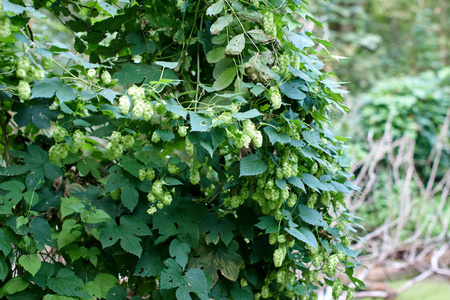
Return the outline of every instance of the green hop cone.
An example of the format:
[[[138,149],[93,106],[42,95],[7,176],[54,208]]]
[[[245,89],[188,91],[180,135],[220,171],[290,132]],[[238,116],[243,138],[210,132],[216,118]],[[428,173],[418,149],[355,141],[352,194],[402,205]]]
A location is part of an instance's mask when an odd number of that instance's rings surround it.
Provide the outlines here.
[[[102,82],[106,85],[109,85],[111,82],[111,76],[109,72],[108,71],[104,71],[101,76],[101,78]]]
[[[86,77],[90,80],[94,79],[94,78],[96,74],[96,70],[94,69],[89,69],[88,71],[87,69]]]

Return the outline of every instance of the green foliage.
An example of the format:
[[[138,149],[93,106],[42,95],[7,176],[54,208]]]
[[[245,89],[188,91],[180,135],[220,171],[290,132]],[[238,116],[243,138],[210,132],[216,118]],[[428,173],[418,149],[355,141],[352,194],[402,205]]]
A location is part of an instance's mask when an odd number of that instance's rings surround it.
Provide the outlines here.
[[[45,299],[118,299],[148,297],[159,299],[214,299],[290,298],[295,295],[315,297],[314,290],[326,284],[333,285],[331,277],[349,275],[360,264],[346,242],[350,233],[336,227],[339,221],[348,219],[343,195],[358,190],[349,180],[349,159],[342,150],[344,144],[327,129],[332,109],[344,110],[341,86],[323,72],[323,64],[311,47],[318,43],[329,48],[330,43],[300,29],[299,17],[320,24],[300,1],[166,1],[148,0],[141,2],[115,1],[85,1],[69,6],[60,2],[34,1],[30,7],[20,1],[3,1],[2,19],[10,22],[12,35],[0,36],[0,87],[2,168],[0,175],[0,280],[4,283],[0,293],[8,297],[33,295]],[[73,45],[55,41],[26,25],[30,18],[47,18],[39,10],[55,17],[73,33]],[[307,275],[319,271],[331,278],[325,280]]]

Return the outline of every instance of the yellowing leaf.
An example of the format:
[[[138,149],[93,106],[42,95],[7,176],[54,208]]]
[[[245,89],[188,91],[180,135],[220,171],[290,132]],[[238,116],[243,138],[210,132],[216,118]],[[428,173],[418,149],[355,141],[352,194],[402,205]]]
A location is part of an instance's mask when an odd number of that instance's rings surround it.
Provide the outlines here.
[[[220,17],[211,25],[210,30],[211,34],[218,34],[227,26],[232,22],[233,18],[234,17],[230,14],[225,16]]]

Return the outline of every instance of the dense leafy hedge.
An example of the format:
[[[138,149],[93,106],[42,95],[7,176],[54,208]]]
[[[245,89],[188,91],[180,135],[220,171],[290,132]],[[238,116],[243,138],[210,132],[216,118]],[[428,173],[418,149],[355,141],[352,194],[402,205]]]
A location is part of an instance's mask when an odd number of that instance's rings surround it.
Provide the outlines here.
[[[0,28],[1,65],[0,84],[2,166],[0,175],[0,295],[9,299],[140,299],[149,295],[156,299],[258,299],[315,298],[318,286],[332,285],[334,299],[348,289],[348,299],[353,298],[354,290],[342,285],[341,276],[348,276],[358,287],[363,283],[352,277],[358,252],[350,249],[352,219],[346,212],[343,196],[357,189],[349,180],[348,168],[351,161],[342,151],[343,138],[335,136],[326,128],[330,121],[330,110],[336,108],[345,111],[340,86],[321,71],[323,64],[312,48],[317,43],[331,48],[331,43],[301,30],[303,20],[312,20],[320,26],[301,1],[243,1],[229,0],[207,1],[33,1],[30,7],[20,1],[3,1]],[[60,21],[74,34],[74,48],[38,33],[29,18],[44,19],[43,12]]]

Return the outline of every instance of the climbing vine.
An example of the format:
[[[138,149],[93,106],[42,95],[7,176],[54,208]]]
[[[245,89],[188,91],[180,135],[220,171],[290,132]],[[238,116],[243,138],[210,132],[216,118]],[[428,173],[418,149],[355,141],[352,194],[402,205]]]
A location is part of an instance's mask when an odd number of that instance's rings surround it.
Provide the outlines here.
[[[306,9],[306,2],[295,0],[240,1],[236,0],[136,1],[2,1],[0,20],[0,87],[2,167],[0,173],[0,297],[38,299],[199,299],[316,299],[319,286],[332,286],[334,299],[346,294],[348,299],[354,298],[354,288],[343,285],[342,279],[361,289],[364,283],[353,277],[353,272],[360,264],[351,245],[354,217],[347,213],[344,196],[359,189],[351,183],[348,169],[352,160],[343,151],[346,138],[332,135],[331,109],[347,111],[341,95],[346,92],[323,71],[323,60],[330,56],[327,50],[317,54],[313,47],[319,43],[329,50],[330,43],[302,29],[302,21],[309,20],[321,25]],[[71,35],[73,43],[65,44],[39,31],[39,19],[61,23]]]

